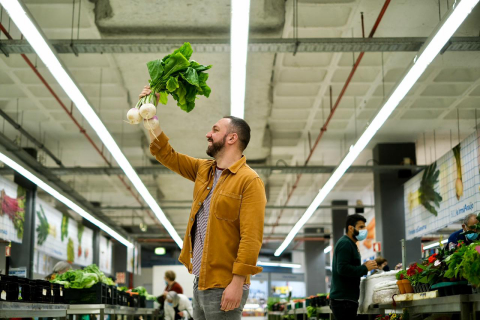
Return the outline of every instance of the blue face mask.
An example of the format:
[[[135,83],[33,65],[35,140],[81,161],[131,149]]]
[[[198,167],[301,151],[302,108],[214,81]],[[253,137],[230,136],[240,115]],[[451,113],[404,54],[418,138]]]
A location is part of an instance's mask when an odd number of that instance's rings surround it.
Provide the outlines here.
[[[168,287],[169,284],[165,279],[165,283]]]
[[[173,302],[167,302],[168,305],[172,307],[173,307]]]
[[[469,241],[473,241],[477,240],[478,236],[478,233],[470,233],[465,235],[466,237]]]
[[[358,235],[356,235],[356,239],[359,241],[362,241],[366,239],[368,231],[364,229],[365,230],[362,230],[358,231]]]

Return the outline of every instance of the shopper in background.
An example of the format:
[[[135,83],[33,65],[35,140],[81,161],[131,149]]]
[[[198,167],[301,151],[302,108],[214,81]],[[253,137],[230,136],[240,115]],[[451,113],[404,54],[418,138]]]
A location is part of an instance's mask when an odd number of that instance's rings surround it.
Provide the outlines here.
[[[176,275],[174,271],[169,270],[165,272],[164,281],[165,279],[166,288],[164,289],[164,293],[156,300],[162,305],[164,301],[168,293],[168,292],[173,291],[179,294],[183,294],[183,289],[180,284],[175,281],[176,279]]]
[[[462,229],[451,234],[448,240],[448,248],[452,248],[458,245],[458,241],[463,241],[468,244],[478,239],[480,230],[477,230],[476,226],[479,222],[477,218],[477,214],[469,214],[463,219],[462,224]],[[474,231],[474,233],[462,234],[468,231]]]
[[[171,291],[177,292],[179,294],[183,294],[183,289],[180,284],[175,281],[176,277],[176,275],[174,271],[169,270],[165,272],[165,276],[164,278],[166,286],[165,290],[164,291],[164,296],[166,297],[167,293]]]
[[[347,217],[346,226],[346,235],[339,239],[334,249],[332,267],[332,281],[330,293],[330,307],[336,320],[348,320],[356,318],[358,309],[358,303],[360,292],[360,278],[366,275],[370,271],[378,268],[377,263],[373,260],[368,261],[361,265],[361,258],[356,242],[365,240],[367,235],[366,220],[362,215],[355,214]]]
[[[52,273],[47,276],[46,279],[47,280],[54,280],[56,276],[64,273],[71,269],[72,269],[72,265],[69,262],[65,261],[59,261],[54,267]]]
[[[171,170],[194,182],[193,203],[179,260],[195,275],[194,286],[194,318],[199,320],[234,319],[240,320],[243,308],[248,296],[250,276],[261,272],[262,268],[256,266],[263,239],[264,221],[266,198],[264,185],[258,174],[247,165],[243,153],[250,140],[250,128],[245,120],[231,116],[220,119],[205,136],[208,142],[206,154],[215,160],[198,159],[176,152],[168,142],[168,138],[159,127],[150,133],[150,151],[158,161]],[[145,87],[139,98],[151,93],[150,87]]]
[[[186,296],[182,294],[178,294],[178,293],[174,291],[169,291],[166,296],[166,301],[164,311],[165,320],[173,320],[188,319],[192,319],[193,311],[192,305],[190,301]]]

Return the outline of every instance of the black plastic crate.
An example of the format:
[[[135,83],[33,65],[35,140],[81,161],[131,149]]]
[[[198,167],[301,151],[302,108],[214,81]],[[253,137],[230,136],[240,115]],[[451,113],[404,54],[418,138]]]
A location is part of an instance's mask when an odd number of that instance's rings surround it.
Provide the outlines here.
[[[51,297],[50,299],[51,303],[63,304],[65,300],[64,297],[64,286],[59,284],[53,283],[50,284],[50,289]]]
[[[138,307],[141,308],[146,308],[146,297],[144,296],[139,296],[139,303]]]
[[[19,289],[18,278],[13,276],[8,276],[0,275],[0,301],[18,301],[19,295]]]
[[[64,302],[71,304],[108,304],[108,286],[103,283],[97,283],[90,288],[76,289],[68,288],[70,289],[65,289],[64,296]]]
[[[118,290],[116,286],[108,286],[108,304],[115,305],[119,304],[118,303]]]
[[[18,278],[18,284],[19,290],[18,301],[23,302],[35,302],[35,298],[32,293],[32,286],[34,286],[34,282],[33,281],[26,278]]]
[[[31,292],[35,301],[35,302],[46,303],[50,303],[51,301],[51,292],[50,283],[49,281],[41,280],[34,280],[31,284],[31,288],[33,288],[33,292]]]
[[[129,294],[127,293],[122,291],[118,291],[118,297],[117,304],[121,306],[128,306]]]
[[[129,294],[128,301],[128,305],[129,307],[138,308],[139,306],[139,298],[140,298],[138,294],[134,295],[135,294]]]

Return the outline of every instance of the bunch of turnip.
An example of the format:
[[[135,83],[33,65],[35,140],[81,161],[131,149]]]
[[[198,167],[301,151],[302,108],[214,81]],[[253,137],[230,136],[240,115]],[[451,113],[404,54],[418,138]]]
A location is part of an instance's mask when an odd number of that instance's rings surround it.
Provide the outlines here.
[[[160,126],[156,113],[157,95],[160,102],[166,106],[169,93],[177,102],[177,106],[188,113],[194,109],[197,96],[202,95],[208,98],[211,92],[211,88],[207,85],[208,73],[204,72],[213,66],[204,66],[193,60],[189,60],[193,52],[190,43],[186,42],[183,46],[161,59],[150,61],[147,65],[150,76],[149,84],[152,91],[151,94],[144,97],[139,100],[135,107],[130,109],[127,113],[127,119],[130,124],[138,124],[143,120],[144,126],[147,130],[152,131]]]
[[[155,93],[152,92],[151,94],[144,97],[140,99],[135,107],[130,109],[127,113],[127,119],[130,124],[139,124],[143,119],[144,126],[147,130],[151,131],[159,127],[159,123],[158,118],[156,115],[156,98]]]

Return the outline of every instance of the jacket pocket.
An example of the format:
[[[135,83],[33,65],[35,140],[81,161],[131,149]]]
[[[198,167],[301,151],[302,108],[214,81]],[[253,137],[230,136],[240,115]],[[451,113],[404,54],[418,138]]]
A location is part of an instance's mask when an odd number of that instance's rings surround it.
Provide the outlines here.
[[[229,221],[233,221],[238,220],[241,206],[242,195],[226,192],[221,190],[215,200],[215,208],[214,213],[217,219]]]

